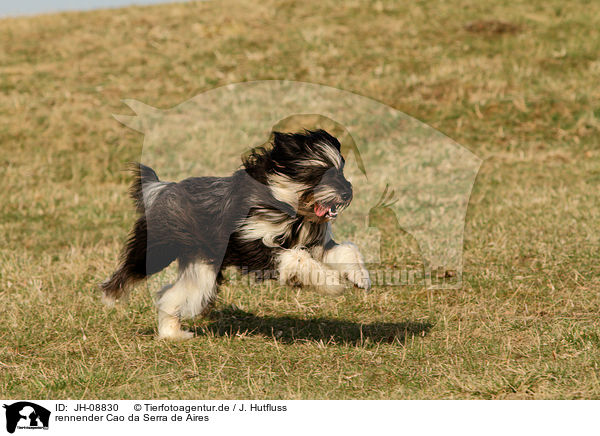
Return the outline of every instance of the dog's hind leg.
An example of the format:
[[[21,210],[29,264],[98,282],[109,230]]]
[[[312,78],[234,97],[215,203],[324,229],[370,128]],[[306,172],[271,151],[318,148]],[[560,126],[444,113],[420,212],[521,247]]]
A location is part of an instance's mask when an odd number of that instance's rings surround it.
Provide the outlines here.
[[[174,284],[163,287],[157,294],[158,324],[158,334],[160,338],[173,339],[187,339],[193,337],[193,333],[182,329],[180,320],[193,318],[204,313],[215,299],[217,292],[217,286],[216,281],[218,272],[216,266],[197,261],[191,263],[181,264],[178,279]]]
[[[342,294],[345,289],[340,272],[329,268],[325,265],[313,258],[308,251],[304,249],[295,248],[285,250],[280,254],[278,258],[279,278],[281,283],[299,284],[306,286],[312,286],[318,291],[325,294],[335,296]]]

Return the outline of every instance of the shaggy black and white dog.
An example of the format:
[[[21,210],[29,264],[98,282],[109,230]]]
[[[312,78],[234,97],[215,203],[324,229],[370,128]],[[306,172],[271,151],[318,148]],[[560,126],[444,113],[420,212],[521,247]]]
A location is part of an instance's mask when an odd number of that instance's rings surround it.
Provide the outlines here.
[[[275,271],[282,283],[311,286],[326,294],[335,295],[342,293],[348,282],[368,290],[371,284],[362,256],[354,244],[333,242],[330,221],[349,205],[352,198],[352,187],[343,174],[344,162],[338,140],[323,130],[295,134],[273,133],[272,147],[255,149],[243,159],[243,168],[228,177],[209,177],[189,178],[177,183],[160,181],[152,169],[141,164],[134,166],[135,178],[131,192],[140,215],[123,250],[120,265],[116,272],[101,285],[106,303],[110,304],[123,297],[132,284],[164,269],[174,260],[178,260],[179,274],[175,283],[164,287],[156,294],[159,336],[174,339],[188,338],[194,335],[181,329],[180,320],[194,317],[204,313],[215,298],[222,268],[235,266],[247,271]]]

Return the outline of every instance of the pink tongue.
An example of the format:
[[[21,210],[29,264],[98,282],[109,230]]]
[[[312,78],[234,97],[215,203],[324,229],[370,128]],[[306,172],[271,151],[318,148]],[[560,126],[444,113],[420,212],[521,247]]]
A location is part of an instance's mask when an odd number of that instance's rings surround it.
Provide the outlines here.
[[[316,215],[320,217],[324,216],[327,213],[328,209],[329,208],[323,207],[323,206],[319,204],[315,204],[314,208]]]

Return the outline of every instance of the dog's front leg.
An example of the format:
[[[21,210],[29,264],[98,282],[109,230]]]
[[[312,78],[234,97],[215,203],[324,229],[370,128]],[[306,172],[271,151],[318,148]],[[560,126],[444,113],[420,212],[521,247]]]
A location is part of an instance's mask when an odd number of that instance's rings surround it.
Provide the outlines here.
[[[329,295],[337,296],[344,292],[345,288],[340,272],[330,268],[313,258],[307,250],[298,248],[292,249],[284,249],[278,256],[278,269],[280,282],[284,284],[297,284],[314,287],[320,292]]]
[[[358,287],[367,290],[371,289],[371,282],[368,270],[365,266],[363,257],[356,245],[350,242],[336,243],[331,239],[324,249],[322,258],[324,263],[331,268],[338,271],[348,280]]]

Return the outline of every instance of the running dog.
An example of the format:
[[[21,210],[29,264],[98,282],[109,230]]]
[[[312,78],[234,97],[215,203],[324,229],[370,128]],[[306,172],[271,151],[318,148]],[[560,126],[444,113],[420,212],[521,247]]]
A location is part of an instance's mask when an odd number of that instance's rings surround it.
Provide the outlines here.
[[[339,141],[324,130],[299,133],[273,133],[270,146],[256,148],[243,158],[243,167],[229,177],[192,177],[177,183],[160,181],[153,169],[136,163],[131,194],[140,215],[123,250],[119,267],[101,286],[104,293],[104,301],[110,304],[125,296],[133,284],[162,270],[177,259],[179,271],[177,280],[156,293],[159,338],[184,339],[192,337],[194,333],[181,329],[181,320],[193,318],[206,312],[216,297],[222,269],[232,265],[246,271],[275,271],[281,283],[313,287],[324,294],[340,295],[349,283],[368,291],[371,283],[363,258],[357,247],[351,243],[337,243],[332,239],[331,222],[350,204],[353,195],[352,186],[343,173],[345,161],[341,154]]]

